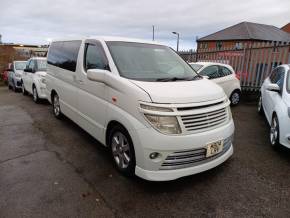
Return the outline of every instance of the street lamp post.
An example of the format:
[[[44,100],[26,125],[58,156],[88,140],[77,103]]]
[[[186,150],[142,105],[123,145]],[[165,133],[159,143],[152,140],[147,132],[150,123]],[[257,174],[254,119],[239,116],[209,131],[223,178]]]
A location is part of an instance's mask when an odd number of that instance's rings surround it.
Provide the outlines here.
[[[177,48],[176,50],[178,53],[179,49],[179,33],[177,32],[171,32],[176,35],[177,35]]]

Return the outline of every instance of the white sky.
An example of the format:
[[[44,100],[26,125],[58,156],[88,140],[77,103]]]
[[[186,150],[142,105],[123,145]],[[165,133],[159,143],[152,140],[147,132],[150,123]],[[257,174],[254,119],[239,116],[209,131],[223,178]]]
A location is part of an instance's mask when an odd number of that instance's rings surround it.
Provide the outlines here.
[[[176,48],[176,35],[172,35],[172,31],[180,32],[180,50],[186,49],[195,48],[195,40],[197,36],[202,37],[229,26],[245,21],[274,25],[280,27],[290,22],[290,0],[257,0],[253,1],[229,0],[203,0],[205,1],[185,0],[180,1],[174,0],[148,0],[144,1],[136,0],[83,0],[81,1],[72,0],[0,0],[0,32],[3,42],[8,42],[32,44],[46,44],[48,39],[76,36],[107,35],[121,36],[148,39],[152,39],[152,25],[155,24],[155,36],[156,40]]]

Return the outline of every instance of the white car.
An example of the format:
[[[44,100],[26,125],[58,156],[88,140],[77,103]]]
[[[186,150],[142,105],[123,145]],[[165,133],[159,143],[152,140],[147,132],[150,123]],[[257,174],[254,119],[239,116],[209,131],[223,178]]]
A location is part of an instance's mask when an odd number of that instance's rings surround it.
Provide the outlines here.
[[[276,146],[280,144],[290,149],[290,70],[290,65],[281,65],[273,70],[268,78],[266,78],[261,88],[258,106],[258,110],[261,114],[265,114],[266,119],[270,125],[270,141],[273,146]]]
[[[46,58],[37,57],[33,57],[27,61],[27,64],[21,77],[22,81],[22,91],[23,95],[27,95],[29,93],[33,95],[33,98],[34,102],[38,103],[40,99],[47,99],[46,94],[46,86],[45,82],[46,70]]]
[[[58,118],[64,114],[110,149],[113,163],[119,171],[126,175],[136,175],[147,180],[160,181],[171,180],[208,170],[226,161],[233,153],[232,141],[234,132],[234,125],[231,113],[230,102],[220,87],[195,73],[192,69],[181,57],[168,47],[151,41],[110,37],[98,37],[92,38],[66,39],[52,42],[49,48],[47,60],[48,66],[46,79],[48,100],[52,103],[54,115]]]
[[[208,62],[197,62],[195,63],[190,63],[190,64],[195,71],[197,71],[200,75],[208,77],[211,80],[221,86],[226,94],[230,100],[232,105],[236,105],[240,102],[241,96],[241,88],[239,79],[237,78],[235,73],[233,69],[230,65],[218,63]]]

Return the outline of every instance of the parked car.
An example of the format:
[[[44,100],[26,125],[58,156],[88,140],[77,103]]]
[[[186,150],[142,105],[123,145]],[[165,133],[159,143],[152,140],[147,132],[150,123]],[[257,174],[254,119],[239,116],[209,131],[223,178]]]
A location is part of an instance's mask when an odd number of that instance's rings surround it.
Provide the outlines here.
[[[29,93],[33,95],[33,98],[34,102],[38,103],[40,99],[45,99],[47,98],[46,93],[46,86],[45,82],[46,70],[46,58],[38,57],[33,57],[27,61],[27,64],[23,74],[22,75],[22,91],[23,95],[27,95]]]
[[[136,175],[147,180],[159,181],[170,180],[204,171],[213,168],[227,160],[233,153],[232,139],[234,132],[234,125],[228,99],[220,87],[195,73],[190,66],[171,49],[163,45],[148,41],[106,37],[53,41],[49,47],[48,58],[48,67],[46,79],[48,101],[52,102],[53,112],[58,119],[64,114],[97,139],[103,144],[109,147],[115,167],[125,175]]]
[[[26,61],[13,61],[13,62],[11,66],[11,70],[8,75],[8,86],[10,90],[12,88],[15,92],[20,89],[22,88],[22,82],[21,77],[23,73],[23,71],[26,66]]]
[[[205,76],[206,76],[211,80],[221,86],[226,94],[230,100],[232,105],[236,105],[240,102],[241,96],[241,88],[239,79],[237,78],[235,73],[233,69],[230,65],[220,63],[208,62],[197,62],[195,63],[190,63],[193,69],[197,71],[200,75]]]
[[[2,79],[7,86],[8,84],[8,77],[10,70],[11,72],[12,67],[12,63],[8,63],[7,67],[4,71],[2,75]]]
[[[271,72],[270,76],[266,78],[261,87],[259,100],[258,107],[258,112],[265,115],[267,120],[270,125],[270,141],[273,146],[282,145],[286,147],[290,148],[290,65],[281,65],[276,68]]]

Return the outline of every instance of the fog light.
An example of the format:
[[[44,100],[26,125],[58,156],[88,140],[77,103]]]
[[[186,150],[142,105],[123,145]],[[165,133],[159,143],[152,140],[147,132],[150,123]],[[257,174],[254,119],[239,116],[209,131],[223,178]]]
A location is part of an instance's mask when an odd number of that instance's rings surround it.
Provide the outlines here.
[[[150,159],[154,159],[158,158],[160,154],[158,152],[154,152],[149,155]]]

